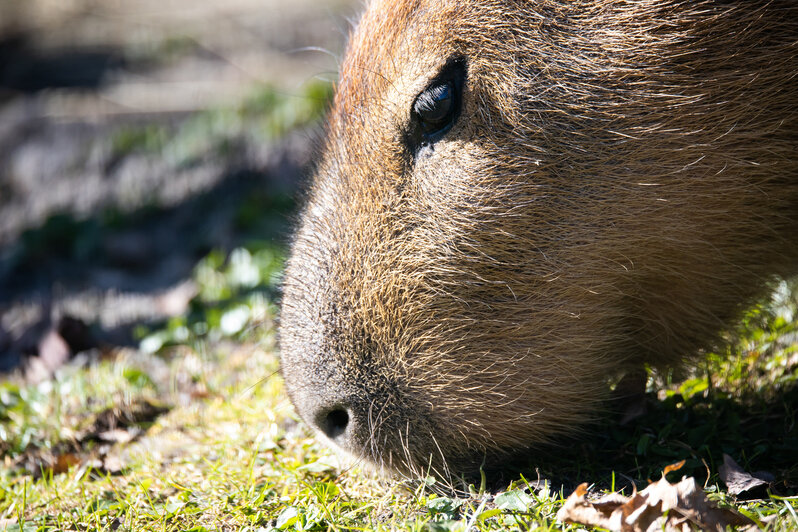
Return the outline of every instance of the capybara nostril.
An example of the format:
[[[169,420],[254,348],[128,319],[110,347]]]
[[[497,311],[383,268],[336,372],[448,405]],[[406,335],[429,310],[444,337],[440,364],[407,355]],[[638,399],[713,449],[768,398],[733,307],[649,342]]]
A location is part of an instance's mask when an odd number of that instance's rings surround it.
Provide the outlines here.
[[[320,430],[329,438],[335,441],[341,436],[345,434],[350,422],[350,414],[343,406],[337,406],[331,409],[323,409],[316,417],[316,423]]]

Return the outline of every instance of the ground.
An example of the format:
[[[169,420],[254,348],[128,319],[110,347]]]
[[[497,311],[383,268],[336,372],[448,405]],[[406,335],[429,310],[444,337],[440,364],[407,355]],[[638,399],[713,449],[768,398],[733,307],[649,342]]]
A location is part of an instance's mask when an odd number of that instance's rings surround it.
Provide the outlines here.
[[[692,475],[716,503],[735,508],[769,530],[798,529],[798,390],[797,289],[786,280],[729,335],[731,348],[708,356],[706,366],[685,375],[649,373],[643,414],[624,425],[612,404],[595,426],[556,446],[537,450],[500,473],[487,472],[481,481],[445,486],[440,479],[382,478],[324,448],[298,419],[282,388],[275,335],[281,271],[298,196],[312,160],[336,65],[356,2],[237,0],[206,5],[184,0],[143,0],[131,3],[84,0],[0,0],[0,99],[0,371],[0,530],[438,530],[569,529],[554,519],[566,496],[583,481],[592,491],[642,489],[672,462],[686,461],[669,479]],[[761,479],[752,490],[738,492],[723,482],[724,453]]]

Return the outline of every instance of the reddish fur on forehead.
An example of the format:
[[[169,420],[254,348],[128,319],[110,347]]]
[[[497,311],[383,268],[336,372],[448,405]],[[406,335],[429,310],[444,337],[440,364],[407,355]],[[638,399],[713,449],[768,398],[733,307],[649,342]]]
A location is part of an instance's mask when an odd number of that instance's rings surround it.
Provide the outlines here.
[[[420,4],[420,0],[408,2],[393,2],[386,0],[380,6],[372,5],[361,20],[359,26],[367,25],[375,31],[357,32],[350,42],[351,51],[346,57],[341,67],[340,80],[337,90],[334,108],[346,112],[357,112],[357,108],[372,100],[389,84],[396,73],[389,70],[398,48],[407,43],[408,38],[415,34],[406,30],[412,26],[414,16]]]

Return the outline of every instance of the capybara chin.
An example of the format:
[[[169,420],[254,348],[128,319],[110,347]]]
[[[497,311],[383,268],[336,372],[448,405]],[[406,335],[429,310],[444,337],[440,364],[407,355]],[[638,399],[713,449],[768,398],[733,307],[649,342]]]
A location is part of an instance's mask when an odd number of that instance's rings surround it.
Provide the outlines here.
[[[768,293],[774,278],[798,273],[798,1],[574,0],[371,0],[349,43],[328,124],[327,136],[285,274],[281,330],[282,370],[292,400],[304,420],[340,448],[379,467],[408,474],[434,472],[443,476],[476,470],[482,462],[540,445],[589,421],[612,379],[643,365],[673,367],[713,346],[748,306]]]

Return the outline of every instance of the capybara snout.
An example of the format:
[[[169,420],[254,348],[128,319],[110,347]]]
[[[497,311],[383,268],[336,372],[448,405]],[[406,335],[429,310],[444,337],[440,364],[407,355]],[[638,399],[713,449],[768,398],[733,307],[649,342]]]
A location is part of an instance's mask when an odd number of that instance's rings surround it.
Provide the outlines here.
[[[746,308],[768,292],[774,278],[798,272],[798,5],[791,1],[537,1],[371,0],[349,43],[327,128],[327,136],[285,275],[281,331],[282,366],[289,393],[303,419],[339,447],[380,467],[411,473],[434,471],[443,475],[474,470],[484,460],[526,450],[584,424],[605,395],[608,380],[647,364],[663,368],[678,364],[715,345]]]

